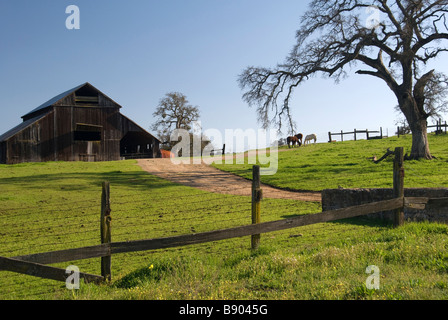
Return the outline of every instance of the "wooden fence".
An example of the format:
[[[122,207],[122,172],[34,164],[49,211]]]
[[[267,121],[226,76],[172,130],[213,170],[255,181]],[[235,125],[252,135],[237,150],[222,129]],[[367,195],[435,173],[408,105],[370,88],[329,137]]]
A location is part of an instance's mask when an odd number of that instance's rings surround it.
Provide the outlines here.
[[[123,253],[154,250],[192,245],[241,237],[251,236],[252,249],[256,250],[259,246],[261,239],[261,234],[295,228],[308,225],[357,217],[384,211],[394,211],[394,226],[399,228],[404,222],[404,208],[422,209],[433,204],[437,206],[448,206],[448,198],[439,199],[417,198],[404,198],[404,190],[403,148],[396,148],[395,155],[393,180],[395,199],[370,203],[362,205],[294,217],[277,221],[261,222],[261,214],[262,191],[260,187],[260,166],[253,166],[252,203],[252,224],[250,225],[201,233],[162,238],[120,242],[112,242],[110,223],[111,219],[110,190],[109,182],[103,183],[102,198],[100,221],[101,244],[93,246],[12,257],[0,257],[0,270],[10,271],[65,282],[68,276],[66,270],[49,266],[51,264],[94,258],[101,258],[101,275],[94,275],[80,272],[78,276],[88,282],[100,282],[111,280],[111,261],[112,255]]]
[[[431,125],[427,127],[430,128],[436,128],[436,129],[435,133],[438,134],[447,133],[447,128],[448,126],[446,120],[443,124],[441,119],[439,119],[435,125]]]
[[[217,155],[221,154],[221,155],[225,155],[226,149],[226,144],[223,144],[223,145],[222,149],[217,149],[211,150],[211,153],[213,153],[213,155]],[[217,152],[219,151],[219,153],[217,154],[215,153]]]
[[[427,129],[430,129],[435,128],[436,130],[434,131],[436,135],[445,133],[446,135],[448,126],[447,121],[444,121],[444,122],[440,119],[433,125],[429,125],[428,124]],[[397,132],[396,133],[399,138],[401,136],[399,135],[404,135],[408,133],[410,133],[410,129],[407,127],[402,127],[398,126],[397,128]]]
[[[329,139],[329,143],[334,141],[332,137],[335,136],[340,136],[341,141],[344,141],[344,135],[354,135],[354,140],[357,141],[359,134],[365,134],[367,140],[379,139],[383,139],[383,130],[381,127],[379,131],[369,131],[368,129],[364,130],[360,130],[354,129],[354,131],[352,132],[343,132],[343,130],[341,130],[341,132],[336,133],[328,132]],[[373,136],[370,134],[379,134],[379,136]]]

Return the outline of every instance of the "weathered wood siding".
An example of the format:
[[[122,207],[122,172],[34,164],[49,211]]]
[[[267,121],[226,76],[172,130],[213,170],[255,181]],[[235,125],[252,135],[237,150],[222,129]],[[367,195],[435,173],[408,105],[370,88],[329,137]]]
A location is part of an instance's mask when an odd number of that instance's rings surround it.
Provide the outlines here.
[[[4,163],[13,164],[25,162],[37,162],[54,160],[53,135],[51,132],[53,129],[52,111],[48,115],[38,120],[19,132],[3,143],[5,152],[2,156],[2,162]]]
[[[98,106],[76,106],[75,101],[75,95],[71,94],[56,104],[57,106],[45,111],[47,115],[5,141],[0,161],[10,164],[25,162],[64,161],[112,161],[120,159],[120,141],[122,137],[119,107],[107,98],[100,98]],[[101,141],[75,141],[74,134],[77,124],[84,124],[101,126]]]
[[[112,161],[120,159],[120,142],[122,135],[120,128],[120,114],[118,108],[90,107],[82,107],[72,106],[62,107],[55,108],[55,122],[57,125],[55,134],[58,153],[57,158],[58,161]],[[74,137],[74,133],[78,124],[84,124],[97,126],[101,126],[101,141],[77,141]]]

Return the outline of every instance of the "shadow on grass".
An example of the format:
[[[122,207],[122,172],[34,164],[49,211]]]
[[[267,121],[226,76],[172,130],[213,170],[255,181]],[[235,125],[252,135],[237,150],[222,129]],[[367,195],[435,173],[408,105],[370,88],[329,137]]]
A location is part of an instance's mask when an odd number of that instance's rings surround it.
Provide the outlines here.
[[[382,227],[391,227],[394,225],[389,221],[387,221],[382,219],[365,217],[366,216],[362,216],[358,217],[336,220],[325,223],[334,224],[357,225],[361,226]],[[299,214],[283,215],[282,218],[286,219],[298,217],[302,216],[307,215],[306,213],[304,214]],[[319,212],[317,212],[313,214],[317,214]]]
[[[394,226],[391,222],[383,220],[384,219],[370,218],[364,216],[360,216],[362,217],[357,217],[339,220],[336,220],[328,223],[337,224],[346,224],[363,226],[380,227],[390,228]]]
[[[23,174],[0,178],[0,186],[13,186],[26,189],[39,189],[62,190],[73,191],[90,189],[91,186],[100,187],[104,181],[110,182],[111,186],[128,187],[138,191],[146,191],[150,189],[160,189],[181,186],[150,174],[141,170],[136,165],[135,170],[129,170],[129,164],[127,164],[123,170],[112,170],[112,168],[98,166],[94,167],[86,167],[84,171],[82,166],[73,165],[73,170],[69,171],[65,165],[63,169],[59,168],[55,168],[54,172],[48,173],[52,168],[40,163],[26,165],[27,172]],[[17,170],[18,166],[11,166],[9,170]],[[0,169],[8,169],[6,166]],[[46,173],[38,173],[42,171]]]

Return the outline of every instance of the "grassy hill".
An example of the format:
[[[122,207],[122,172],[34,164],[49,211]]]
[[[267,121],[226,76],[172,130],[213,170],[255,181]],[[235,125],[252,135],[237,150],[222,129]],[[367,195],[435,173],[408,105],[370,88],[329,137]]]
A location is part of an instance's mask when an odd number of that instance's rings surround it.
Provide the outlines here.
[[[397,147],[404,147],[405,153],[411,150],[411,135],[380,140],[365,140],[309,145],[300,148],[292,149],[281,147],[279,154],[279,166],[277,174],[270,176],[262,176],[262,182],[282,188],[319,191],[326,189],[332,189],[341,186],[345,188],[365,188],[392,187],[392,176],[393,156],[377,164],[373,163],[372,157],[382,158],[389,147],[392,151]],[[405,187],[448,187],[448,136],[444,135],[437,136],[429,135],[431,153],[438,158],[432,161],[405,161],[406,174],[405,181]],[[222,164],[213,166],[247,178],[251,178],[251,165],[246,156],[245,164],[234,164],[230,165]]]
[[[398,229],[379,221],[352,219],[330,223],[325,223],[262,235],[260,250],[251,252],[249,237],[178,248],[116,255],[112,256],[112,283],[102,285],[82,284],[80,290],[67,290],[64,284],[0,270],[0,299],[259,299],[448,299],[448,226],[435,223],[409,223]],[[0,255],[7,257],[100,244],[99,226],[101,183],[106,180],[111,181],[112,223],[112,241],[125,241],[194,233],[250,224],[250,197],[218,195],[171,183],[144,172],[132,161],[102,163],[69,163],[55,162],[38,164],[0,165],[0,233],[3,239]],[[392,162],[388,160],[376,165],[366,158],[383,155],[387,148],[410,145],[409,138],[391,138],[380,141],[363,141],[309,146],[297,150],[280,152],[279,173],[274,176],[262,176],[263,181],[280,187],[313,190],[338,187],[365,187],[392,186]],[[446,175],[448,152],[446,147],[447,137],[431,137],[431,147],[438,160],[407,162],[406,186],[448,186]],[[321,210],[320,203],[265,199],[262,203],[262,221],[276,220],[296,215],[317,213]],[[380,290],[369,290],[366,286],[366,267],[374,264],[380,268]],[[100,274],[99,258],[56,265],[62,269],[74,263],[83,272]],[[249,177],[250,165],[219,167]]]

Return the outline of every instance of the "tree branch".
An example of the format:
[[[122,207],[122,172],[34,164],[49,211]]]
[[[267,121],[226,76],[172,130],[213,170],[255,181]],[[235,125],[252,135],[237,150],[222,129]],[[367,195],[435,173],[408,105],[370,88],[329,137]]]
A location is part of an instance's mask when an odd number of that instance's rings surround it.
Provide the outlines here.
[[[412,52],[415,54],[422,48],[426,45],[434,41],[441,40],[448,40],[448,33],[436,33],[438,34],[433,34],[422,40],[417,42],[412,48]]]

